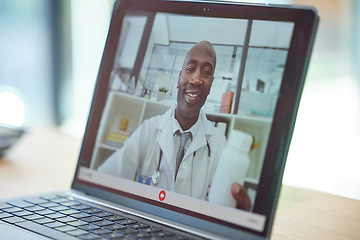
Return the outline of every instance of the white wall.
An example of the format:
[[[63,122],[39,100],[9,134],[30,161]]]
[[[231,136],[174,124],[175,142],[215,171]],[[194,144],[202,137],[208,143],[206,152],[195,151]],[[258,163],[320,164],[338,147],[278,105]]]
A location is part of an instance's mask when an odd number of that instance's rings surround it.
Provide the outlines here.
[[[87,118],[92,97],[93,91],[106,38],[113,5],[113,1],[95,0],[71,0],[71,9],[72,61],[73,78],[72,85],[68,86],[67,100],[66,105],[68,118],[65,122],[63,127],[72,133],[81,136],[83,132]]]

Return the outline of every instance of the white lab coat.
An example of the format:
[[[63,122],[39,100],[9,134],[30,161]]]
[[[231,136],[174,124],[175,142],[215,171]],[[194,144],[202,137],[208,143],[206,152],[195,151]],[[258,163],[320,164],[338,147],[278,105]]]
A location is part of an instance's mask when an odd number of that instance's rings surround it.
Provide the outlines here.
[[[175,168],[175,153],[171,123],[171,118],[175,108],[172,108],[162,115],[144,121],[125,142],[123,147],[110,156],[99,168],[99,171],[137,181],[140,175],[147,176],[152,185],[160,188],[201,199],[207,199],[208,193],[221,152],[225,145],[226,141],[224,134],[219,130],[206,118],[205,114],[201,112],[200,117],[200,124],[198,132],[193,138],[189,147],[179,168],[176,180],[174,182]],[[158,168],[161,147],[163,153],[160,168],[160,181],[157,185],[153,185],[150,179],[154,171]],[[210,159],[208,149],[207,144],[209,144],[210,150]]]

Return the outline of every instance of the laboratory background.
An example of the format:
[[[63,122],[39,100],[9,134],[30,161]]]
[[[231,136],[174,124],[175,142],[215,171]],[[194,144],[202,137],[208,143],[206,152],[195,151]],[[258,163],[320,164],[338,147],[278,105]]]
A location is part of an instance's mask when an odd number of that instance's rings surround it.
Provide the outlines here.
[[[106,37],[113,4],[112,0],[0,0],[0,123],[20,127],[30,131],[43,128],[58,128],[65,133],[81,139],[84,130],[99,65]],[[360,1],[352,0],[319,0],[315,1],[297,0],[273,1],[255,1],[264,3],[306,5],[311,5],[316,7],[320,16],[320,22],[307,77],[299,109],[284,175],[283,184],[313,189],[360,200],[360,154],[358,150],[360,141],[360,67]],[[271,85],[272,78],[276,72],[262,72],[261,78],[267,86]],[[249,81],[249,93],[257,91]]]

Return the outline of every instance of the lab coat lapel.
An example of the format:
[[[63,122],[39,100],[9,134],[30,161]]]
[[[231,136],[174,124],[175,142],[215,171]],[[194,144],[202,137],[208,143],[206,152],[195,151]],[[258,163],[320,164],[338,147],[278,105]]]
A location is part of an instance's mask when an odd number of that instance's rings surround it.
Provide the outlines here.
[[[170,169],[175,169],[175,160],[173,159],[174,151],[174,146],[172,138],[173,138],[172,130],[171,125],[171,115],[173,111],[173,109],[169,109],[164,115],[161,119],[161,120],[157,128],[159,132],[157,139],[157,140],[165,158],[167,161],[169,165]]]
[[[192,154],[202,147],[206,146],[207,142],[207,135],[209,135],[213,134],[212,130],[213,129],[209,127],[208,124],[212,124],[206,119],[205,113],[204,115],[201,111],[200,118],[200,123],[199,127],[198,132],[195,137],[194,137],[188,150],[185,155],[186,158],[189,154]]]

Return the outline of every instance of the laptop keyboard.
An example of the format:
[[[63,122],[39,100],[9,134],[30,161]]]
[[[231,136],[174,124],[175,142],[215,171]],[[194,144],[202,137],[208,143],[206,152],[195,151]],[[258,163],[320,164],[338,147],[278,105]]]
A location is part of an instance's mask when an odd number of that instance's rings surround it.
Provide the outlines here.
[[[160,224],[153,224],[149,221],[140,219],[134,216],[133,217],[126,213],[122,214],[115,213],[101,209],[75,199],[69,196],[53,195],[49,196],[39,197],[28,199],[0,203],[0,220],[24,228],[28,229],[53,238],[65,239],[65,235],[83,239],[151,239],[182,240],[196,238],[174,229],[173,230],[167,227],[162,228]]]

